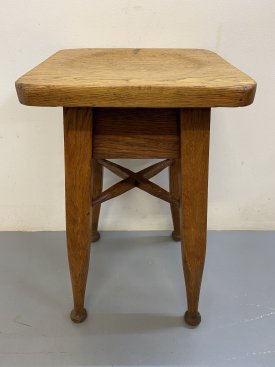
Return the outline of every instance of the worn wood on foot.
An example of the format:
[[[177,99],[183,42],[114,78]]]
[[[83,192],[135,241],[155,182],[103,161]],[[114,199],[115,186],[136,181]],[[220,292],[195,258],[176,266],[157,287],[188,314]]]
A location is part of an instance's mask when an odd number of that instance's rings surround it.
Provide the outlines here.
[[[183,265],[185,278],[188,308],[185,314],[185,321],[190,325],[195,326],[199,324],[201,319],[198,309],[200,290],[205,258],[206,246],[207,222],[208,171],[209,143],[210,121],[210,108],[181,109],[180,135],[181,159],[181,219],[182,251]]]
[[[71,314],[71,320],[78,323],[85,320],[87,313],[84,307],[84,301],[86,284],[89,265],[90,249],[91,213],[90,209],[91,197],[91,171],[92,149],[92,109],[88,108],[68,108],[64,107],[64,139],[65,161],[65,183],[66,205],[66,226],[68,257],[73,291],[74,308]]]

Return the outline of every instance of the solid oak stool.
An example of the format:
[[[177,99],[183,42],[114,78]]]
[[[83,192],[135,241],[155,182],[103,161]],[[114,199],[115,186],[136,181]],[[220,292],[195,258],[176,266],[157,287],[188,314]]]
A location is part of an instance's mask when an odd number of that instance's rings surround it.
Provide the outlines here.
[[[207,50],[189,49],[69,49],[60,51],[17,80],[16,87],[20,103],[33,106],[64,106],[64,120],[66,219],[67,244],[74,303],[71,319],[75,322],[82,322],[88,316],[83,305],[89,264],[90,242],[99,240],[98,221],[101,203],[136,187],[170,203],[174,227],[173,238],[182,241],[182,256],[186,287],[188,308],[185,314],[185,321],[192,326],[198,325],[202,319],[198,311],[199,296],[206,250],[208,171],[210,107],[238,107],[253,103],[256,87],[255,81],[228,63],[216,54]],[[159,163],[135,173],[107,159],[128,158],[165,159]],[[170,193],[149,180],[150,179],[166,167],[170,168]],[[102,192],[102,167],[109,169],[121,178],[120,182]]]

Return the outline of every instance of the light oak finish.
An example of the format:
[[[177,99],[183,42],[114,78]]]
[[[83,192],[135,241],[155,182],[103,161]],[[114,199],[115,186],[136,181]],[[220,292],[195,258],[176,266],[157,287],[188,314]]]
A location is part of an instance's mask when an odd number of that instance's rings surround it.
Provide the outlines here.
[[[201,317],[198,311],[199,296],[205,258],[206,246],[207,222],[208,171],[209,144],[210,124],[210,109],[206,108],[204,109],[181,109],[181,116],[180,137],[181,155],[181,179],[182,183],[181,192],[181,222],[182,244],[182,256],[186,287],[188,309],[185,315],[185,319],[188,324],[194,326],[198,325],[201,321]]]
[[[38,106],[78,106],[111,107],[184,107],[245,106],[253,102],[256,86],[255,81],[213,52],[207,50],[193,49],[66,49],[58,52],[17,80],[16,87],[20,102],[27,105]]]
[[[89,266],[90,248],[91,220],[91,212],[90,208],[92,188],[91,183],[92,145],[92,109],[88,108],[64,108],[64,139],[65,161],[65,183],[66,205],[66,223],[67,245],[69,263],[73,292],[74,304],[74,308],[71,314],[71,320],[78,323],[85,320],[87,313],[84,307],[84,301],[88,270]]]
[[[67,247],[73,292],[74,308],[70,318],[75,322],[82,322],[88,315],[83,305],[89,265],[90,243],[99,239],[98,224],[101,203],[136,187],[170,204],[174,229],[172,234],[173,240],[181,240],[183,265],[188,306],[184,318],[189,325],[195,326],[200,323],[201,317],[198,310],[200,290],[206,251],[208,171],[210,122],[210,107],[236,107],[248,105],[253,102],[256,86],[255,81],[211,51],[186,49],[76,49],[60,51],[17,80],[16,87],[20,102],[27,105],[40,106],[64,106],[64,116],[65,178]],[[164,160],[138,172],[134,172],[108,160],[116,158],[156,158]],[[102,192],[103,166],[117,175],[123,180]],[[148,180],[166,168],[169,168],[169,192]]]

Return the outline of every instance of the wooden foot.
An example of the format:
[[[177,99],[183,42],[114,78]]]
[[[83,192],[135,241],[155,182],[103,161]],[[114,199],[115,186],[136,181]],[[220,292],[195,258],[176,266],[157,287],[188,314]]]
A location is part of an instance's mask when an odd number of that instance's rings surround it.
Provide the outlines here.
[[[92,149],[92,109],[88,108],[64,108],[64,138],[65,160],[65,183],[66,205],[66,227],[68,256],[72,286],[73,292],[74,308],[71,314],[71,319],[75,322],[80,322],[84,320],[87,314],[84,308],[84,301],[88,270],[89,266],[90,248],[91,214],[90,216],[91,190],[91,171]]]
[[[91,234],[91,241],[92,243],[97,242],[100,238],[100,233],[97,231]]]
[[[92,162],[92,198],[94,198],[98,196],[102,193],[103,177],[103,169],[102,165],[98,163],[97,159],[93,159]],[[98,225],[100,212],[101,204],[99,203],[96,205],[92,206],[92,216],[91,237],[91,242],[95,242],[99,240],[100,236],[99,232],[98,231]]]
[[[197,312],[193,314],[188,311],[186,311],[184,315],[184,319],[186,323],[190,326],[198,326],[200,324],[201,320],[201,316],[199,312]]]
[[[178,232],[172,231],[172,232],[171,236],[173,240],[177,242],[181,241],[181,236]]]
[[[74,308],[71,312],[70,316],[72,321],[76,323],[80,323],[84,321],[87,317],[87,312],[85,308],[84,308],[81,310],[76,312],[76,311]]]
[[[182,244],[182,256],[186,287],[188,309],[185,315],[185,321],[190,325],[195,326],[199,324],[201,318],[198,312],[199,297],[206,251],[207,217],[208,172],[209,143],[210,121],[210,108],[187,108],[181,110],[180,134],[181,174],[181,222]]]
[[[179,175],[180,171],[179,169],[180,167],[178,158],[172,162],[174,163],[169,167],[169,187],[171,196],[175,197],[178,201],[179,199],[180,194]],[[174,229],[172,233],[172,239],[175,241],[179,241],[181,240],[180,229],[180,213],[179,206],[172,203],[170,205],[172,217],[173,225]]]

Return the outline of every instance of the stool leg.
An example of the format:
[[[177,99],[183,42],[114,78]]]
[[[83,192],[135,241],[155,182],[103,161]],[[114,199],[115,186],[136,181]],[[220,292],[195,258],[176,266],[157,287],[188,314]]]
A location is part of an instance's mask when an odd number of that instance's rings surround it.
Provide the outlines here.
[[[210,121],[210,108],[187,108],[181,110],[181,124],[180,134],[181,160],[181,179],[182,183],[181,198],[182,258],[185,278],[188,308],[184,316],[185,320],[189,325],[194,326],[199,325],[201,318],[198,308],[200,290],[206,251],[207,219],[208,172],[209,143]]]
[[[84,299],[89,265],[90,249],[90,239],[91,217],[90,213],[91,193],[91,171],[92,149],[92,108],[66,108],[64,110],[64,139],[65,161],[65,183],[66,205],[66,227],[68,256],[72,286],[73,291],[74,307],[71,313],[71,320],[78,323],[85,320],[87,313],[84,307]]]
[[[169,168],[169,182],[170,194],[178,199],[180,195],[179,176],[179,167],[180,169],[179,161],[177,158]],[[179,241],[181,240],[180,229],[180,211],[178,206],[173,204],[170,204],[171,212],[172,216],[173,226],[174,229],[172,233],[172,237],[174,241]]]
[[[103,169],[102,165],[98,163],[96,159],[92,159],[92,184],[93,190],[92,195],[93,199],[102,193],[103,177]],[[101,204],[96,204],[92,209],[92,217],[91,238],[91,242],[95,242],[99,240],[100,236],[100,235],[98,231],[98,224]]]

